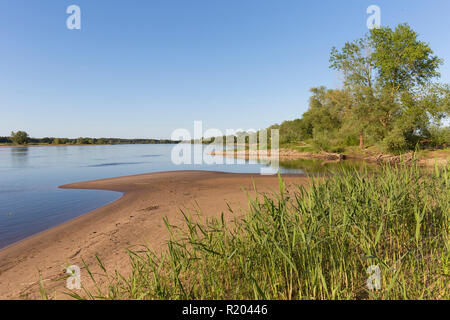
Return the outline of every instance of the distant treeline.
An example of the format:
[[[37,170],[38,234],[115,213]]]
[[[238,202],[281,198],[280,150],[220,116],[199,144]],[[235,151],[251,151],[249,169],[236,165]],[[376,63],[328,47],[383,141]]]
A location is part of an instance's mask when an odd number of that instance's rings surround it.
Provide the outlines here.
[[[52,145],[50,144],[59,145],[105,145],[109,144],[113,145],[118,144],[175,144],[181,142],[165,139],[131,139],[109,138],[84,138],[82,137],[74,139],[66,138],[56,138],[52,137],[38,138],[33,138],[29,137],[31,138],[27,138],[26,144],[35,144]],[[12,137],[0,137],[0,144],[24,144],[15,142]]]
[[[212,137],[197,139],[191,139],[190,142],[192,144],[209,144],[221,142],[219,143],[223,144],[236,144],[243,143],[248,144],[251,142],[259,142],[260,137],[258,132],[249,132],[243,131],[235,134],[235,135]],[[270,135],[268,138],[270,139]]]

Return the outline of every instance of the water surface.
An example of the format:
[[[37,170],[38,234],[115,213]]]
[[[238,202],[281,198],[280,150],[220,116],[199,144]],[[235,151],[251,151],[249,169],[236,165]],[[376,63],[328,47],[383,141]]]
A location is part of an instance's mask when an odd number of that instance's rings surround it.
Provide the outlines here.
[[[58,186],[76,182],[155,172],[179,170],[206,170],[239,173],[260,173],[260,169],[269,165],[253,161],[235,160],[235,164],[193,165],[174,165],[171,160],[171,151],[175,145],[107,145],[103,146],[66,146],[24,147],[0,147],[0,249],[36,233],[70,220],[118,199],[122,195],[118,192],[86,190],[73,190],[59,189]],[[325,171],[336,164],[325,164],[311,160],[294,160],[280,163],[282,173],[308,173]]]
[[[84,190],[68,190],[58,189],[58,186],[75,182],[154,172],[177,170],[207,170],[246,173],[258,173],[263,165],[253,162],[231,165],[182,165],[178,166],[172,163],[170,156],[173,145],[107,145],[105,146],[66,146],[24,147],[0,147],[0,248],[67,221],[118,199],[122,195],[117,192]],[[292,172],[301,172],[300,169]]]

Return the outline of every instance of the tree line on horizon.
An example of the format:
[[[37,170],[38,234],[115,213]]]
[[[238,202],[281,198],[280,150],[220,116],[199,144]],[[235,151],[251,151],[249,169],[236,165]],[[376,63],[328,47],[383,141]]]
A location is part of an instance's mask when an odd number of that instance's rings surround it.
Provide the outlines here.
[[[82,137],[74,139],[68,138],[58,138],[52,137],[36,138],[32,138],[24,131],[19,131],[15,132],[12,132],[10,137],[0,137],[0,144],[6,144],[25,145],[29,144],[58,145],[105,145],[112,144],[110,145],[119,144],[171,144],[178,143],[181,141],[176,141],[165,139],[132,139],[110,138],[92,138]]]
[[[400,24],[394,29],[387,27],[373,29],[364,37],[352,42],[347,42],[341,50],[333,48],[330,57],[330,68],[339,72],[343,80],[343,88],[329,89],[323,86],[312,88],[308,109],[301,118],[274,125],[268,129],[280,129],[280,144],[297,143],[303,141],[309,142],[315,149],[338,152],[347,146],[358,146],[362,149],[373,145],[386,152],[401,152],[414,149],[418,146],[423,147],[448,147],[450,143],[450,127],[444,124],[448,118],[450,110],[450,85],[436,82],[440,76],[438,69],[444,62],[435,55],[428,44],[418,39],[418,34],[407,24]]]

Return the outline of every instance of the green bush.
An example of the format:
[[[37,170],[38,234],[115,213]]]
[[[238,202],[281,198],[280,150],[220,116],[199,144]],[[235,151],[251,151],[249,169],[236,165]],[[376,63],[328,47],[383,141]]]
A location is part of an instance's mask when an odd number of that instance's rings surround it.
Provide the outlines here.
[[[347,146],[359,146],[360,142],[358,137],[354,135],[347,135],[349,136],[345,136],[344,141],[344,145]]]
[[[330,152],[333,145],[333,143],[330,138],[330,134],[328,134],[324,132],[315,132],[314,135],[313,139],[311,139],[311,145],[315,152],[323,151]]]
[[[409,145],[401,129],[400,128],[396,128],[392,130],[391,130],[384,139],[382,145],[383,145],[385,150],[389,152],[398,153],[404,152],[405,151],[409,149]]]
[[[438,127],[432,127],[430,130],[430,135],[431,145],[434,147],[446,147],[450,145],[450,126],[440,128]]]

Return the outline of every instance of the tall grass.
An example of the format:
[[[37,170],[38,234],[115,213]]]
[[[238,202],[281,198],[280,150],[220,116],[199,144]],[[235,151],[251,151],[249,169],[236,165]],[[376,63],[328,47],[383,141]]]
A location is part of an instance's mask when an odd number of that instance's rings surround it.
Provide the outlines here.
[[[426,173],[415,167],[385,167],[375,174],[353,171],[344,171],[327,178],[312,178],[310,185],[305,188],[299,185],[289,191],[280,179],[280,191],[274,194],[262,194],[256,199],[249,199],[249,211],[245,216],[229,224],[222,218],[199,223],[185,215],[185,228],[178,228],[166,223],[171,235],[167,250],[161,256],[147,250],[129,253],[132,273],[124,277],[117,272],[109,276],[109,285],[94,294],[87,292],[80,296],[72,293],[74,298],[113,299],[449,299],[449,260],[450,254],[449,231],[450,193],[448,168],[437,169],[432,173]],[[369,266],[379,266],[381,285],[379,290],[370,290],[367,285]]]

